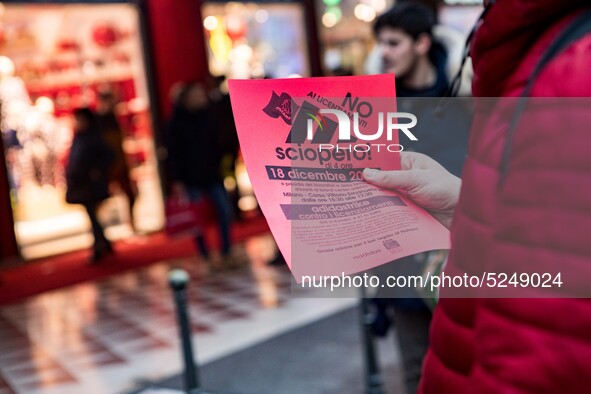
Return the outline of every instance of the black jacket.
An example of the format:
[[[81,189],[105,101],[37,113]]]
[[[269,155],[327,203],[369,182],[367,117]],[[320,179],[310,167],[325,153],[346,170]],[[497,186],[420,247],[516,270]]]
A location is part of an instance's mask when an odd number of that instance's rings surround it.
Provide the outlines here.
[[[102,137],[98,130],[90,129],[89,130],[81,131],[74,136],[68,160],[68,164],[66,170],[66,182],[67,186],[66,201],[73,204],[84,204],[97,203],[109,197],[107,174],[109,168],[113,161],[114,155]]]
[[[402,86],[397,86],[398,106],[398,111],[411,113],[418,117],[418,124],[411,130],[419,141],[410,141],[401,134],[401,143],[406,151],[414,151],[428,155],[439,163],[456,176],[460,176],[464,161],[467,153],[468,139],[472,118],[470,99],[460,98],[441,98],[446,96],[449,85],[446,74],[447,53],[442,45],[435,42],[430,53],[430,58],[436,69],[437,77],[435,84],[427,88],[418,90],[407,89]]]
[[[413,151],[425,154],[431,157],[456,176],[460,176],[467,152],[468,138],[472,117],[469,99],[461,98],[441,98],[446,95],[449,85],[446,74],[447,53],[441,44],[435,43],[430,54],[430,58],[437,71],[437,80],[432,86],[418,90],[407,89],[401,86],[397,86],[397,97],[398,111],[413,113],[417,118],[418,122],[412,131],[419,141],[410,141],[400,132],[400,142],[404,147],[404,151]],[[384,281],[388,275],[403,276],[411,276],[420,275],[425,266],[426,253],[402,258],[373,270],[374,274],[382,276]],[[399,287],[378,289],[377,297],[392,298],[382,305],[393,304],[402,309],[409,310],[426,310],[427,307],[413,287]]]
[[[196,111],[188,111],[177,107],[169,124],[168,137],[168,167],[171,180],[180,182],[189,187],[206,187],[221,180],[220,171],[220,164],[222,157],[220,142],[220,131],[214,111],[210,108]]]

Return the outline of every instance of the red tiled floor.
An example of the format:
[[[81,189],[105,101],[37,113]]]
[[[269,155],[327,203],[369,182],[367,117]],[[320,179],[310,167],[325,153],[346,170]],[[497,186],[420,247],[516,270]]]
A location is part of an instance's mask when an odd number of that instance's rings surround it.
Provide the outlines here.
[[[13,379],[20,379],[38,374],[41,374],[51,372],[58,374],[68,374],[63,367],[48,357],[42,362],[37,361],[33,364],[29,363],[17,366],[18,367],[9,368],[10,374]]]
[[[133,272],[126,272],[101,281],[85,283],[33,297],[26,301],[0,308],[0,394],[45,394],[42,388],[47,387],[52,394],[100,394],[121,392],[138,378],[149,379],[167,374],[177,373],[181,368],[176,309],[167,279],[168,272],[173,267],[184,268],[190,275],[188,306],[191,328],[199,348],[198,356],[206,354],[214,358],[247,345],[243,340],[248,334],[248,341],[261,339],[257,316],[261,316],[265,323],[264,332],[271,326],[280,333],[285,320],[298,319],[300,314],[292,312],[285,283],[289,283],[289,272],[252,265],[237,271],[230,271],[204,277],[199,264],[194,258],[170,263],[164,262]],[[264,301],[259,293],[260,280],[257,276],[263,269],[268,271],[265,275],[265,287],[277,285]],[[267,236],[253,241],[273,248],[272,238]],[[252,257],[261,264],[275,252],[268,248],[267,254]],[[234,326],[239,332],[227,338]],[[297,312],[307,313],[311,308],[304,307]],[[270,315],[276,313],[282,317],[269,319]],[[252,248],[263,253],[265,248]]]
[[[214,330],[213,329],[211,326],[198,323],[192,323],[191,326],[192,332],[195,333],[210,333]]]
[[[127,350],[135,353],[140,354],[145,352],[150,351],[166,348],[170,348],[171,347],[170,343],[164,341],[160,339],[153,337],[146,337],[127,346]]]
[[[1,373],[0,376],[0,394],[16,394],[16,392],[12,390],[11,386],[5,381]]]
[[[33,390],[66,384],[76,383],[78,381],[72,376],[65,374],[51,376],[35,377],[35,380],[29,382],[23,383],[21,386],[25,393],[28,390]]]

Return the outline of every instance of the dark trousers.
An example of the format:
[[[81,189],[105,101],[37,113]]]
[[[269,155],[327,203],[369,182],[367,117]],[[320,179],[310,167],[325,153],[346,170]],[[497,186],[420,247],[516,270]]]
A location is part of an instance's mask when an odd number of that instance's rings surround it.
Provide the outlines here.
[[[128,205],[130,221],[130,225],[135,232],[135,225],[134,212],[133,210],[137,195],[137,187],[132,181],[129,176],[127,166],[120,166],[111,174],[109,180],[110,184],[116,184],[126,196],[128,200]]]
[[[216,212],[222,246],[222,254],[227,255],[230,251],[231,244],[230,233],[231,208],[226,190],[221,182],[217,182],[209,186],[201,188],[193,187],[188,188],[187,192],[191,201],[198,201],[205,196],[209,197],[213,204]],[[202,233],[196,237],[196,243],[204,257],[209,257],[209,248]]]
[[[416,394],[421,376],[423,361],[427,351],[429,343],[429,329],[431,321],[432,313],[428,308],[413,310],[394,306],[395,330],[399,345],[402,360],[405,385],[407,394]]]
[[[110,243],[104,234],[104,230],[97,217],[97,211],[100,204],[99,202],[89,202],[84,204],[83,204],[86,210],[88,216],[91,222],[92,229],[92,233],[94,238],[93,249],[94,253],[96,254],[110,248]]]

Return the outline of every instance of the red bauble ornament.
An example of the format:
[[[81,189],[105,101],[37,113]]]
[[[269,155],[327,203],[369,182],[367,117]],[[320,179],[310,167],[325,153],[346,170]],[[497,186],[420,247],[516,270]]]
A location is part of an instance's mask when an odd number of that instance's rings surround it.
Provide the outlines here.
[[[119,39],[119,34],[116,28],[110,24],[106,23],[100,23],[95,26],[92,31],[92,38],[95,44],[100,47],[107,48],[113,46]]]
[[[80,48],[79,43],[75,41],[70,39],[61,39],[61,40],[57,42],[56,46],[58,50],[62,52],[71,51],[78,51]]]

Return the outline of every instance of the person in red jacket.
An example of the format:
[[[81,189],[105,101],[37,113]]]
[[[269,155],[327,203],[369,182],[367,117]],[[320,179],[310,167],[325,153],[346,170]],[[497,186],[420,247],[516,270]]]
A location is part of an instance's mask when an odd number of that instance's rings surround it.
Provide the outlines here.
[[[498,0],[488,2],[488,9],[474,36],[471,49],[475,74],[473,90],[475,96],[493,98],[477,100],[467,160],[460,181],[427,156],[416,153],[402,153],[402,171],[384,172],[366,169],[364,175],[367,181],[381,187],[400,191],[428,210],[451,231],[452,249],[443,274],[455,277],[482,273],[484,278],[498,279],[498,274],[525,274],[528,280],[544,273],[552,273],[549,289],[505,281],[506,288],[462,289],[441,289],[440,300],[433,317],[429,350],[425,360],[419,393],[588,393],[591,374],[591,302],[589,298],[591,271],[591,244],[588,233],[591,226],[591,134],[588,127],[591,117],[591,34],[584,34],[554,55],[538,75],[534,71],[549,48],[590,6],[588,0]],[[526,110],[515,120],[518,98],[523,95],[530,96]]]

